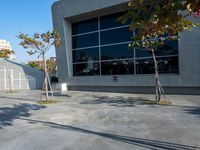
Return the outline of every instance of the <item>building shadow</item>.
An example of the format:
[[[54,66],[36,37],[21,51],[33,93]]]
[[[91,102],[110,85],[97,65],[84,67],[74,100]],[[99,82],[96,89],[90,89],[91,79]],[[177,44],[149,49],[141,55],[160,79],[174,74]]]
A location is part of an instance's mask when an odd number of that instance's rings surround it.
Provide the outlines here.
[[[27,117],[31,116],[31,112],[29,111],[35,111],[40,110],[46,108],[46,106],[33,104],[23,103],[19,104],[17,104],[12,107],[0,107],[0,129],[6,126],[11,126],[13,125],[13,121],[16,119],[20,118],[21,117]]]
[[[27,121],[32,124],[38,124],[49,127],[58,129],[67,130],[75,132],[83,133],[97,136],[109,139],[116,141],[125,143],[140,147],[146,148],[152,150],[156,150],[160,149],[165,150],[194,150],[195,148],[195,147],[187,145],[180,144],[167,142],[160,141],[156,140],[146,139],[134,137],[125,136],[113,134],[108,133],[98,132],[90,130],[72,126],[65,125],[59,124],[53,122],[49,122],[36,120],[25,118],[19,118],[19,119]]]
[[[129,97],[117,96],[113,97],[103,96],[97,96],[93,95],[92,98],[94,99],[90,100],[86,100],[79,103],[82,104],[90,104],[88,105],[96,104],[94,105],[103,104],[108,104],[109,106],[124,107],[135,107],[137,105],[149,105],[153,107],[156,103],[155,101],[147,99],[140,97]]]

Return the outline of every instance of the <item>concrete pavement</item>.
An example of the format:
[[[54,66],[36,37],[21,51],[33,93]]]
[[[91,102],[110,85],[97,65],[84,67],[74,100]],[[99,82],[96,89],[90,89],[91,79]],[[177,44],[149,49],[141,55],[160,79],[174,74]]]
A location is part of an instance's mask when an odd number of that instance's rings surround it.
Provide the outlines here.
[[[174,95],[168,95],[167,98],[175,104],[171,106],[166,106],[152,105],[148,103],[147,99],[154,99],[153,95],[124,94],[120,93],[108,93],[86,92],[71,92],[60,95],[59,93],[55,98],[60,100],[60,103],[49,105],[39,105],[36,103],[39,98],[39,91],[27,91],[10,94],[0,92],[0,150],[79,150],[77,149],[86,150],[149,150],[147,149],[156,150],[193,150],[200,145],[200,96]]]

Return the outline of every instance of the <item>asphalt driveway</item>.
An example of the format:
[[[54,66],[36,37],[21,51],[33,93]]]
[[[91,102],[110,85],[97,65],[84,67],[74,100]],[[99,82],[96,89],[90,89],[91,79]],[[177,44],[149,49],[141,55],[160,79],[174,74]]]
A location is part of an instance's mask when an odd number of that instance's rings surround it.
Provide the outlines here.
[[[82,92],[70,92],[60,95],[58,92],[55,98],[60,100],[60,103],[49,105],[40,105],[36,103],[40,97],[39,91],[25,91],[27,92],[9,93],[0,92],[0,150],[150,150],[193,150],[200,146],[200,96],[174,95],[169,95],[166,97],[174,103],[170,106],[151,105],[145,100],[153,99],[153,95],[147,95],[112,93]]]

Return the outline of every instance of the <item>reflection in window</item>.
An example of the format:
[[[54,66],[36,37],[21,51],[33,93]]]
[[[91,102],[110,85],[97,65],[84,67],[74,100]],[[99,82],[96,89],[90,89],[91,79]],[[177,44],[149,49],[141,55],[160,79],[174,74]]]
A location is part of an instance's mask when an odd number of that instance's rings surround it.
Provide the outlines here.
[[[94,75],[98,75],[100,74],[99,69],[99,62],[93,62],[91,61],[87,63],[74,64],[73,67],[74,76],[87,76]]]
[[[178,73],[178,57],[167,57],[163,58],[157,58],[158,66],[159,73]],[[153,74],[155,72],[154,68],[154,64],[153,59],[139,59],[137,60],[136,61],[136,73],[139,74]]]
[[[124,14],[126,13],[124,12],[119,12],[121,13],[117,13],[113,14],[100,17],[100,26],[101,30],[104,29],[112,28],[121,26],[125,25],[129,25],[131,23],[129,22],[128,22],[124,24],[120,23],[122,22],[117,21],[118,18]]]
[[[109,61],[103,62],[101,63],[102,71],[101,69],[102,75],[119,75],[134,74],[134,60],[122,60],[120,61]]]
[[[168,40],[170,41],[165,41],[165,44],[162,46],[158,47],[158,50],[156,52],[156,56],[161,56],[170,55],[174,55],[178,54],[178,40]]]
[[[176,56],[177,57],[173,57],[159,58],[157,59],[159,68],[159,72],[162,73],[178,73],[178,57]]]
[[[136,57],[152,57],[152,52],[149,50],[142,49],[136,48],[135,53],[136,51]]]
[[[131,38],[133,35],[133,34],[129,29],[128,27],[126,27],[122,28],[116,29],[104,31],[101,32],[101,45],[110,44],[123,42],[127,42],[131,40]]]
[[[100,75],[100,69],[103,76],[104,75],[117,75],[134,74],[134,69],[136,70],[135,74],[154,74],[154,65],[151,51],[149,51],[137,48],[128,48],[128,44],[131,39],[133,32],[129,30],[128,24],[122,24],[116,21],[124,12],[113,14],[99,17],[100,19],[96,18],[83,21],[76,23],[72,23],[72,34],[73,62],[74,76]],[[176,40],[165,41],[164,46],[158,47],[158,49],[155,53],[157,57],[158,65],[160,73],[178,73],[178,41]],[[135,32],[137,33],[137,29]]]
[[[98,30],[98,18],[94,18],[94,19],[87,20],[75,23],[72,24],[72,34],[74,35],[83,33],[90,32]]]
[[[128,45],[129,44],[118,44],[120,45],[106,46],[101,47],[101,60],[117,59],[132,58],[134,57],[134,50],[133,48],[129,48]]]
[[[176,40],[168,40],[170,41],[165,41],[165,44],[162,46],[158,47],[157,51],[155,53],[156,56],[160,56],[173,55],[177,55],[178,53],[178,41]],[[152,52],[150,50],[140,49],[137,48],[136,51],[136,57],[152,57]]]
[[[99,45],[99,42],[98,33],[91,33],[93,34],[88,34],[84,35],[76,36],[73,37],[73,49],[80,48],[95,46]]]
[[[152,74],[156,71],[154,71],[154,66],[153,59],[139,59],[135,61],[136,65],[136,73],[139,74]]]
[[[82,62],[95,61],[99,61],[99,48],[90,48],[86,49],[78,50],[73,50],[73,62]]]

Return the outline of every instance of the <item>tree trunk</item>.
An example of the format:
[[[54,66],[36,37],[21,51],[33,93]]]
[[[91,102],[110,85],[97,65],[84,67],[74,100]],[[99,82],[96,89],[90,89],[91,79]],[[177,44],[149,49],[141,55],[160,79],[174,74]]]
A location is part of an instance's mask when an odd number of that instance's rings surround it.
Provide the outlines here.
[[[162,88],[160,83],[159,76],[158,65],[155,55],[155,51],[156,50],[152,49],[152,53],[154,62],[155,70],[155,87],[156,95],[155,99],[158,103],[160,101],[162,92]]]
[[[44,82],[45,96],[47,102],[48,100],[48,84],[47,71],[47,67],[46,60],[44,54],[42,54],[44,67],[45,77]]]

